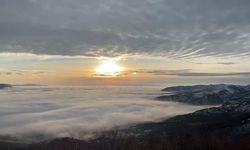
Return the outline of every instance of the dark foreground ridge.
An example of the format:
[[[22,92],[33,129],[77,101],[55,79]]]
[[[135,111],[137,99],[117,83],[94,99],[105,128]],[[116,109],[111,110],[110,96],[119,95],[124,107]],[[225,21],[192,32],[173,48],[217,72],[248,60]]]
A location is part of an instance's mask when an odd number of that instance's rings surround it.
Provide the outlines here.
[[[247,92],[239,92],[226,101],[221,106],[202,110],[189,114],[174,117],[170,119],[161,122],[140,124],[126,129],[118,129],[104,132],[94,139],[88,141],[72,139],[73,138],[62,138],[44,142],[31,144],[26,144],[2,142],[0,148],[2,150],[250,150],[250,94]]]

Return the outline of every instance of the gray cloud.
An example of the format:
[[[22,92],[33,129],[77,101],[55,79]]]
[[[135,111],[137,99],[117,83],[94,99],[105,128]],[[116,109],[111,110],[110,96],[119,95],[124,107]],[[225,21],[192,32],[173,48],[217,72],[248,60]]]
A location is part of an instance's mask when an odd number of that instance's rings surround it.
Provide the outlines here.
[[[125,53],[136,54],[134,53],[152,54],[177,58],[189,58],[207,56],[249,56],[250,40],[250,20],[248,19],[250,15],[250,2],[247,0],[211,0],[207,1],[203,0],[141,0],[73,0],[69,1],[65,0],[1,0],[0,5],[0,52],[25,52],[39,54],[76,55],[99,56],[117,56]]]
[[[181,69],[179,70],[159,70],[145,71],[146,70],[142,71],[142,72],[154,74],[159,75],[172,75],[186,73],[188,73],[192,70],[190,69]]]
[[[234,65],[238,63],[234,62],[219,62],[216,64],[227,65]]]
[[[205,65],[208,64],[213,64],[226,65],[234,65],[239,63],[237,62],[224,62],[210,63],[198,62],[193,64]]]
[[[43,71],[33,71],[19,70],[11,70],[9,71],[4,71],[0,72],[0,76],[3,75],[9,76],[12,75],[21,75],[19,76],[23,75],[30,74],[30,73],[34,75],[42,75],[47,73],[49,72]]]
[[[13,74],[13,72],[0,72],[0,75],[7,75],[8,76]]]
[[[198,72],[191,72],[193,71],[189,69],[186,69],[182,70],[159,70],[147,71],[144,73],[149,73],[157,75],[172,75],[176,76],[193,77],[218,77],[235,76],[250,76],[250,72],[237,72],[221,73],[214,73]]]
[[[204,76],[211,77],[216,76],[214,77],[218,76],[216,77],[223,76],[221,77],[226,76],[250,76],[250,72],[236,72],[234,73],[180,73],[175,75],[180,76]]]

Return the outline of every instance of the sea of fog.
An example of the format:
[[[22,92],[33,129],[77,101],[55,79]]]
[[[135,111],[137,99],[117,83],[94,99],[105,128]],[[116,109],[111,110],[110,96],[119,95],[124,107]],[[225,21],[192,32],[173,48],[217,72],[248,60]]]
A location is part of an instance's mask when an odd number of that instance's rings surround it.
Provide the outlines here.
[[[171,102],[166,102],[154,100],[155,97],[162,94],[160,87],[155,86],[76,86],[72,87],[66,86],[14,86],[13,88],[2,90],[0,90],[0,136],[5,135],[9,135],[18,137],[23,136],[28,137],[34,135],[48,135],[56,137],[72,136],[77,138],[81,138],[89,133],[105,130],[118,126],[125,126],[137,123],[152,121],[159,121],[177,115],[189,113],[205,107],[207,106],[194,106]]]

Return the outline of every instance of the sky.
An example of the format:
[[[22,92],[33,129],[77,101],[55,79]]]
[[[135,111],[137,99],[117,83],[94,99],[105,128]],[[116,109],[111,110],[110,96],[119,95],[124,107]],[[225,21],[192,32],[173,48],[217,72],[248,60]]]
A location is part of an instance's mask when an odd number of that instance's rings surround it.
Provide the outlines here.
[[[250,0],[145,0],[39,0],[0,0],[0,82],[11,83],[70,84],[128,84],[146,82],[162,82],[187,84],[197,82],[209,83],[214,82],[239,83],[246,84],[250,79],[250,34]],[[110,61],[123,69],[114,75],[109,75],[95,71],[106,61]]]

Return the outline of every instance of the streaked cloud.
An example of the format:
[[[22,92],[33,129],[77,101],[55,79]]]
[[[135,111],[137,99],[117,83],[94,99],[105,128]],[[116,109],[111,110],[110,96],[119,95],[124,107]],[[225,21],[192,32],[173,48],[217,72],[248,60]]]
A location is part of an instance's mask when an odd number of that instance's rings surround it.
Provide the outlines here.
[[[158,55],[173,58],[196,58],[206,56],[210,56],[248,57],[250,53],[250,23],[249,19],[250,13],[250,2],[247,0],[211,0],[207,1],[203,0],[130,0],[73,0],[69,1],[65,0],[1,0],[0,5],[0,52],[12,52],[57,55],[69,55],[73,56],[77,55],[92,56],[118,56],[124,54],[141,54]]]
[[[11,72],[0,72],[0,75],[7,75],[8,76],[14,74]]]
[[[159,70],[147,71],[144,73],[148,73],[156,75],[171,75],[175,76],[190,77],[225,77],[230,76],[228,77],[233,76],[250,76],[250,72],[235,72],[219,73],[215,73],[199,72],[192,72],[192,70],[190,69],[186,69],[182,70]]]
[[[216,64],[227,65],[234,65],[238,63],[234,62],[219,62]]]

